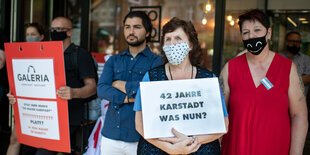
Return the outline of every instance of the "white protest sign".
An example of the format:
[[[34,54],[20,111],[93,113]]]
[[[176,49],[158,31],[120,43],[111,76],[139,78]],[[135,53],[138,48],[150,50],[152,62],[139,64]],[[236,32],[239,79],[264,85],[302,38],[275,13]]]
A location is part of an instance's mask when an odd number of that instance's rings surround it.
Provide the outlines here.
[[[55,79],[54,76],[54,68],[53,59],[13,59],[12,61],[14,81],[15,81],[16,94],[17,96],[28,97],[39,98],[56,99]]]
[[[208,134],[217,133],[225,133],[226,131],[221,99],[218,78],[204,78],[202,79],[180,80],[164,81],[140,82],[143,122],[144,138],[148,139],[150,138],[169,137],[174,136],[171,131],[172,127],[183,134],[190,135]]]
[[[47,42],[31,42],[5,43],[6,57],[6,62],[10,89],[12,94],[16,97],[17,101],[13,106],[15,115],[14,115],[16,126],[16,133],[18,141],[23,144],[58,152],[71,152],[68,113],[68,101],[61,98],[56,94],[56,90],[63,86],[66,86],[65,66],[64,64],[63,43],[60,41],[49,41]]]
[[[21,132],[24,134],[36,137],[58,140],[59,140],[59,128],[58,121],[57,102],[55,101],[43,101],[35,100],[21,99],[17,99],[19,108],[19,112],[21,127]]]

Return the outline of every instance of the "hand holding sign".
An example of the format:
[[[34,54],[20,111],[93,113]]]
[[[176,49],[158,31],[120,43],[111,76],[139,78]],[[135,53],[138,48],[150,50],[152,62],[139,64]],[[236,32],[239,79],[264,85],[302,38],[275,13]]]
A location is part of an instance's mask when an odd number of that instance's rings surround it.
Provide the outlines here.
[[[167,143],[165,144],[170,146],[167,146],[168,150],[163,150],[169,154],[190,154],[197,151],[200,148],[201,144],[200,144],[196,141],[193,142],[191,139],[185,138],[187,139],[184,139],[178,142],[174,143]]]
[[[34,147],[63,152],[70,152],[69,130],[68,121],[68,112],[67,101],[60,98],[56,95],[56,90],[60,87],[66,85],[64,69],[64,62],[62,42],[33,42],[29,43],[5,43],[6,56],[9,82],[11,93],[7,94],[11,104],[14,104],[14,109],[17,137],[19,142],[23,144],[30,145]]]
[[[67,86],[62,86],[64,87],[60,87],[57,91],[57,95],[61,98],[67,100],[68,100],[72,99],[73,93],[72,89],[71,88]]]
[[[11,104],[15,104],[16,102],[16,97],[15,99],[14,95],[10,94],[12,93],[10,91],[7,95],[7,96],[9,100],[10,105]]]
[[[159,138],[158,140],[168,142],[173,144],[176,143],[189,139],[191,139],[193,144],[193,142],[194,142],[192,138],[187,136],[188,135],[183,134],[179,132],[173,128],[172,127],[171,132],[176,136],[174,137]]]
[[[142,112],[143,120],[144,138],[148,139],[149,138],[170,137],[174,136],[171,132],[172,127],[176,129],[180,132],[187,135],[209,134],[216,133],[225,133],[226,131],[223,112],[218,79],[216,78],[208,78],[204,79],[184,80],[167,81],[163,81],[141,82],[140,85],[141,90]]]

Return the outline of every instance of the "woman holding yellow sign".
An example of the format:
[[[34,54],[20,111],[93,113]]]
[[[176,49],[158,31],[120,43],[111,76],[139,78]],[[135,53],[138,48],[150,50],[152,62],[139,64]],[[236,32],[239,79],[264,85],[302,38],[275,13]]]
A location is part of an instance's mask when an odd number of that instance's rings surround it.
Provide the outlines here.
[[[176,18],[172,18],[163,28],[163,36],[161,39],[162,48],[161,52],[164,57],[165,64],[147,72],[142,81],[156,81],[175,80],[209,78],[215,77],[213,73],[205,69],[198,67],[202,53],[198,42],[197,33],[192,23]],[[196,154],[216,155],[221,153],[218,140],[223,134],[187,135],[184,134],[172,129],[172,133],[176,136],[171,138],[166,138],[144,139],[143,136],[144,135],[142,118],[141,97],[140,90],[139,90],[136,97],[134,108],[136,115],[135,121],[137,130],[142,136],[139,142],[137,154]],[[202,106],[202,103],[196,102],[198,103],[182,103],[167,105],[161,105],[161,110],[175,110],[195,108]],[[196,97],[200,95],[200,92],[179,92],[175,94],[171,94],[176,98],[189,97]],[[228,126],[228,115],[224,101],[223,94],[221,94],[223,112],[225,117],[226,129]],[[160,97],[163,98],[169,97],[169,93]]]

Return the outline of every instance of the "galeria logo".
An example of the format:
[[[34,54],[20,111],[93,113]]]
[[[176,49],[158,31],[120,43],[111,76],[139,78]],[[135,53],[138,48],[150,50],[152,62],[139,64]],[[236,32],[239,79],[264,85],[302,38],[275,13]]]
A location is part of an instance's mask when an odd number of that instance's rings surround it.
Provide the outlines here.
[[[36,74],[35,68],[31,65],[29,65],[28,68],[27,72],[29,73],[27,74],[17,74],[17,77],[18,81],[22,81],[35,82],[49,82],[49,79],[47,75],[45,74],[46,75],[40,74]]]

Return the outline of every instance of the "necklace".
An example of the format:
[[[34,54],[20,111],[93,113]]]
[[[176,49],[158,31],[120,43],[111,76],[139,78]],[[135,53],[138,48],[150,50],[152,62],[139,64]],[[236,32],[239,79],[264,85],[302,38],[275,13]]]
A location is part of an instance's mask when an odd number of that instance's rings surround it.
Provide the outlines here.
[[[170,65],[168,65],[168,67],[170,75],[171,80],[173,80],[173,78],[171,72]],[[193,66],[192,66],[191,79],[193,79]]]

